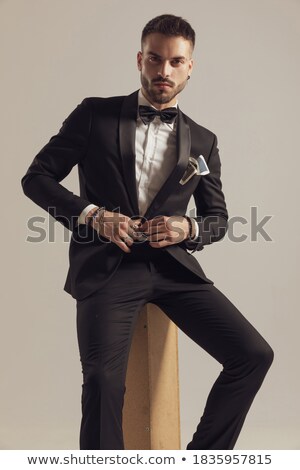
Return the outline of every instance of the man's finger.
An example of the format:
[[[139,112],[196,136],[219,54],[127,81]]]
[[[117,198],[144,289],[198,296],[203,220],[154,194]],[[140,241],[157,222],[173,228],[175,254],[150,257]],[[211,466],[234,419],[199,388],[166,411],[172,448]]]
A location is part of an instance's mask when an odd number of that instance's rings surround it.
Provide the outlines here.
[[[122,236],[120,236],[121,241],[127,245],[128,247],[128,245],[132,245],[134,241],[132,237],[130,235],[126,234]]]
[[[151,241],[155,242],[158,241],[166,240],[167,238],[168,237],[166,232],[159,232],[157,233],[153,233],[148,235],[148,240]]]
[[[150,227],[160,225],[164,225],[165,223],[165,217],[163,216],[161,216],[159,217],[145,221],[139,228],[140,230],[145,231]]]
[[[161,219],[160,223],[156,224],[149,224],[148,227],[142,228],[142,231],[147,234],[151,234],[165,232],[169,229],[168,228],[165,221]]]
[[[154,242],[150,242],[149,245],[154,248],[160,248],[173,244],[171,243],[167,240],[160,240],[162,241]]]
[[[121,240],[117,240],[116,239],[115,244],[118,246],[125,252],[130,253],[131,251],[129,247],[128,246],[125,241],[120,239]]]

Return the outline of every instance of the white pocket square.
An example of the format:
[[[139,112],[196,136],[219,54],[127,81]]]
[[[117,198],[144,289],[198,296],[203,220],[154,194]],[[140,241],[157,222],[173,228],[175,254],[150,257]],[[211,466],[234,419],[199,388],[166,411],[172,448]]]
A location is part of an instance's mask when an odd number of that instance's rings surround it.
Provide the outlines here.
[[[210,171],[203,156],[204,155],[200,155],[197,160],[199,169],[199,174],[203,176],[204,176],[210,173]]]
[[[189,159],[188,166],[183,176],[180,181],[180,184],[183,185],[187,183],[194,175],[199,175],[204,176],[210,173],[209,169],[203,156],[204,155],[200,155],[197,159],[193,157],[190,156]]]

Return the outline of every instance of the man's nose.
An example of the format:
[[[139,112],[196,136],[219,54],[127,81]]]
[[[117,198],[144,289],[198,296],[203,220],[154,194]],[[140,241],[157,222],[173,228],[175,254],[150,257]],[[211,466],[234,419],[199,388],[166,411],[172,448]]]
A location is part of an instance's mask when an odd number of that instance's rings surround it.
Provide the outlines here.
[[[161,65],[159,74],[164,78],[166,78],[170,76],[171,72],[171,66],[169,62],[169,61],[166,60],[162,62]]]

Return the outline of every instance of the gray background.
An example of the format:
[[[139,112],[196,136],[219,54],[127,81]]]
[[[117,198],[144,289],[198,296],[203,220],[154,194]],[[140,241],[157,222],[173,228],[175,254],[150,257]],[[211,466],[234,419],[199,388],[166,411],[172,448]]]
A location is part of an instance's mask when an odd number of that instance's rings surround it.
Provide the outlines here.
[[[249,414],[237,445],[238,449],[300,449],[298,345],[299,332],[298,295],[299,236],[298,189],[299,84],[300,2],[296,0],[174,0],[165,6],[156,0],[150,2],[106,0],[9,0],[0,2],[1,89],[1,199],[2,205],[1,256],[2,274],[0,346],[1,352],[0,448],[5,449],[77,449],[80,415],[81,374],[75,328],[75,301],[63,290],[68,264],[68,232],[57,222],[54,228],[56,242],[28,243],[27,220],[33,216],[48,216],[22,194],[20,180],[37,152],[57,132],[66,116],[85,96],[106,96],[130,93],[139,87],[136,59],[141,29],[150,18],[166,12],[181,15],[191,22],[198,35],[194,56],[196,64],[191,80],[180,98],[180,107],[192,118],[217,133],[222,161],[222,179],[230,216],[243,216],[249,223],[235,226],[236,235],[247,234],[247,239],[239,244],[227,239],[202,250],[197,256],[206,273],[268,340],[275,350],[275,361]],[[182,448],[186,446],[202,413],[208,391],[220,370],[219,364],[180,333],[179,339],[181,404]],[[273,241],[268,243],[259,235],[257,241],[251,241],[250,207],[258,206],[258,220],[269,214],[273,216],[265,227]],[[78,194],[77,168],[62,183]],[[198,374],[190,376],[191,362],[198,365]],[[52,230],[46,217],[45,227]]]

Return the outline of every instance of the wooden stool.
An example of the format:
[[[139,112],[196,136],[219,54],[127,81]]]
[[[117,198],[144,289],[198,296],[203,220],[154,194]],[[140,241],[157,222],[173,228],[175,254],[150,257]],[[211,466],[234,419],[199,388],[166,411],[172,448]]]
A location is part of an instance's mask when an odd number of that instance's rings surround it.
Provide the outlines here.
[[[163,449],[176,450],[180,449],[180,416],[178,366],[178,334],[177,327],[156,305],[148,303],[141,311],[136,326],[131,347],[127,371],[125,400],[123,412],[123,425],[125,446],[126,450],[139,449],[143,450],[152,449],[159,450]]]

